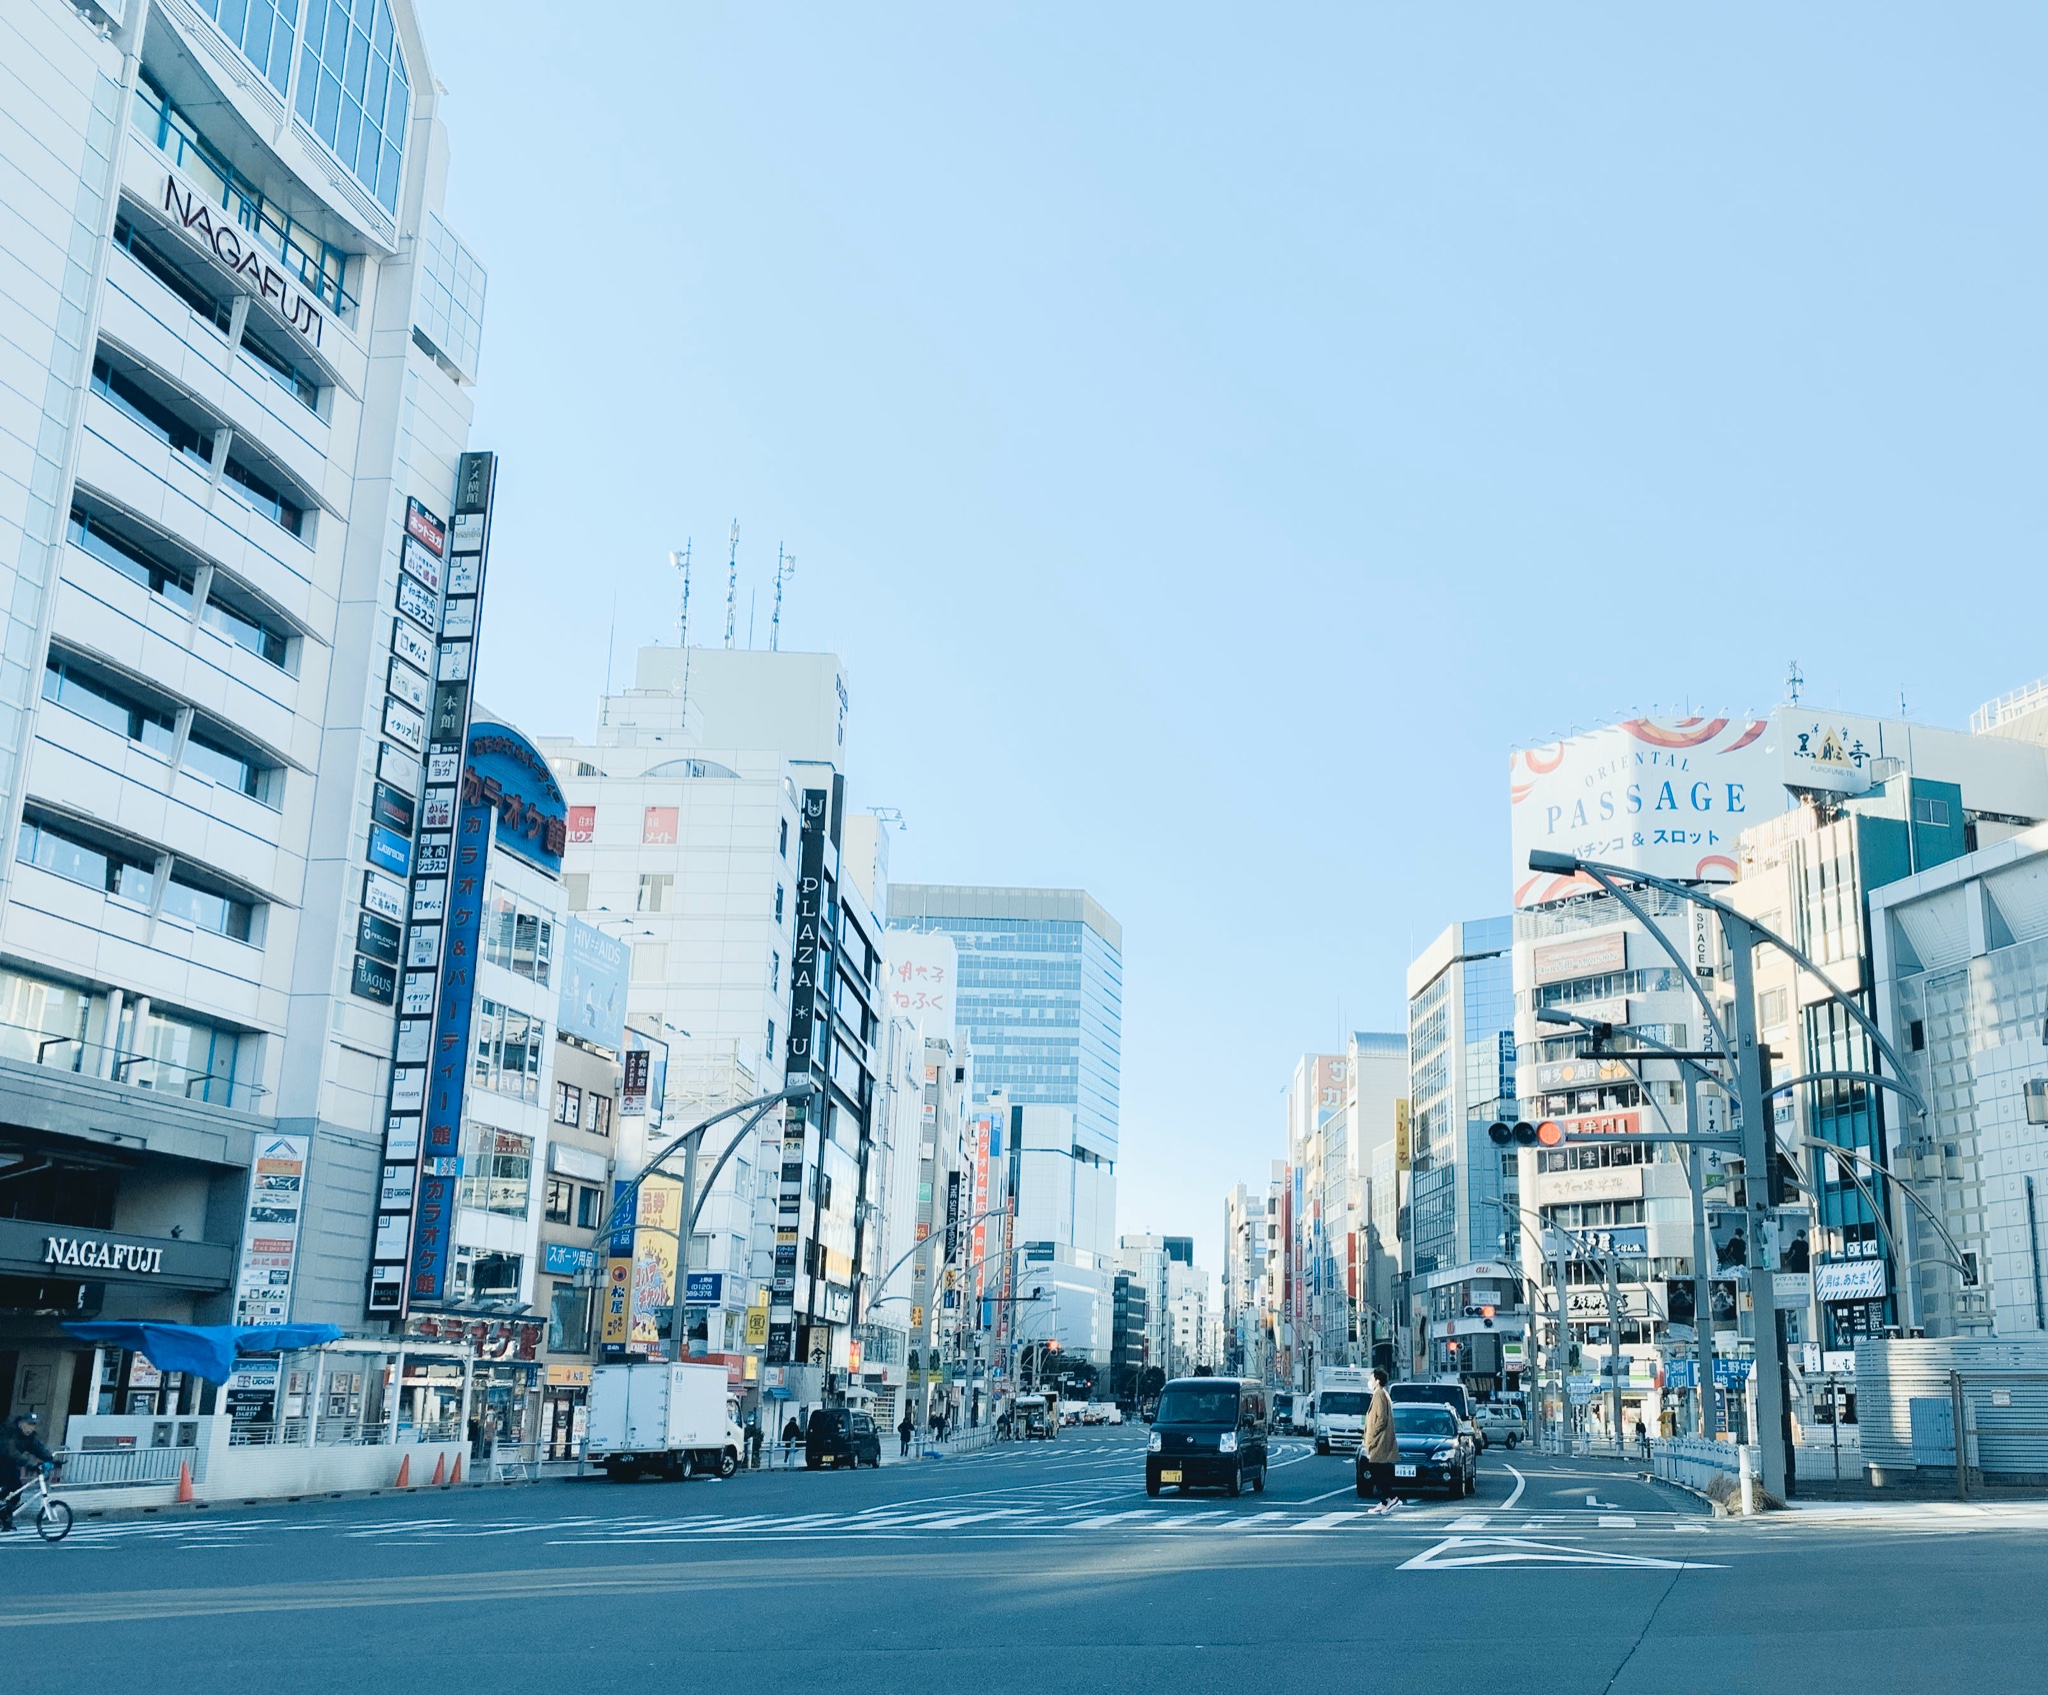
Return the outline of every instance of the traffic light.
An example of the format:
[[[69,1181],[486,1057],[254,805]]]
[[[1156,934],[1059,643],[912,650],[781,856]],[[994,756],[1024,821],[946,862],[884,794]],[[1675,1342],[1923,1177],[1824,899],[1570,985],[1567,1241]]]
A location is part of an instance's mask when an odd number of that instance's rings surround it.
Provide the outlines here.
[[[1555,1147],[1563,1143],[1564,1133],[1561,1125],[1555,1119],[1545,1119],[1535,1127],[1535,1140],[1541,1145],[1547,1147]]]
[[[1505,1121],[1496,1121],[1489,1126],[1488,1132],[1490,1140],[1497,1145],[1506,1146],[1511,1144],[1534,1145],[1538,1140],[1538,1127],[1526,1121],[1517,1121],[1512,1125]]]

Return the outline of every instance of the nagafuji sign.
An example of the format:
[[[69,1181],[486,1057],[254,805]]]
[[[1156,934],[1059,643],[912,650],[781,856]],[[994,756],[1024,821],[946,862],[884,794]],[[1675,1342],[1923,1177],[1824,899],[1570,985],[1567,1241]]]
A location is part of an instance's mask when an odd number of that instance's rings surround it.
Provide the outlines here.
[[[162,1249],[85,1238],[46,1236],[43,1264],[86,1269],[133,1271],[142,1275],[161,1272]]]
[[[249,283],[256,294],[313,347],[320,346],[324,325],[324,313],[300,290],[293,287],[283,272],[265,261],[240,225],[221,207],[211,206],[193,189],[182,187],[176,175],[167,174],[162,199],[163,208],[195,243],[208,249],[219,262]]]

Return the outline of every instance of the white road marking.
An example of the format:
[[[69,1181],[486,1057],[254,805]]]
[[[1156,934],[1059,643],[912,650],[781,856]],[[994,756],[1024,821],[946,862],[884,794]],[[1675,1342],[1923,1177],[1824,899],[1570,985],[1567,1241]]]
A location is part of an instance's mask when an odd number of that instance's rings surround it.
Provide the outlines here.
[[[1399,1565],[1398,1570],[1459,1569],[1481,1567],[1535,1567],[1557,1565],[1596,1569],[1652,1569],[1656,1570],[1725,1569],[1717,1565],[1608,1553],[1597,1550],[1511,1537],[1450,1537]]]
[[[1503,1505],[1503,1510],[1511,1510],[1522,1495],[1526,1486],[1526,1479],[1512,1464],[1504,1467],[1516,1480],[1514,1490]]]
[[[1484,1514],[1464,1515],[1452,1521],[1449,1528],[1460,1531],[1488,1529],[1490,1522],[1490,1515]]]
[[[1599,1509],[1613,1511],[1618,1509],[1618,1504],[1599,1501],[1594,1494],[1589,1493],[1586,1498],[1586,1506],[1590,1509]]]
[[[1339,1495],[1355,1494],[1355,1484],[1346,1484],[1345,1486],[1317,1495],[1309,1497],[1300,1504],[1305,1505],[1312,1504],[1332,1498]]]
[[[1333,1529],[1369,1515],[1369,1508],[1346,1511],[1334,1511],[1308,1519],[1292,1528],[1303,1531],[1317,1531]]]
[[[1625,1528],[1632,1529],[1636,1527],[1636,1520],[1630,1516],[1602,1515],[1599,1520],[1600,1528]]]

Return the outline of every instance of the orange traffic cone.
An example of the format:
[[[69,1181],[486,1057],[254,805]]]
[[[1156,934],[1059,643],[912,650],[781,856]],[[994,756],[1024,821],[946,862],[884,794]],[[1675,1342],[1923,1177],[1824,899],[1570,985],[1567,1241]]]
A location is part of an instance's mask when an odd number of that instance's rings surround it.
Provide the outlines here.
[[[178,1504],[190,1504],[195,1500],[195,1496],[189,1463],[181,1460],[179,1477],[175,1499]]]
[[[446,1454],[437,1454],[436,1466],[430,1484],[437,1486],[442,1485],[446,1480],[445,1474],[446,1462]]]
[[[410,1487],[410,1457],[408,1453],[401,1458],[401,1462],[394,1485],[395,1488],[405,1488]]]
[[[449,1474],[448,1481],[451,1486],[458,1485],[462,1483],[462,1458],[459,1452],[456,1457],[453,1469]]]

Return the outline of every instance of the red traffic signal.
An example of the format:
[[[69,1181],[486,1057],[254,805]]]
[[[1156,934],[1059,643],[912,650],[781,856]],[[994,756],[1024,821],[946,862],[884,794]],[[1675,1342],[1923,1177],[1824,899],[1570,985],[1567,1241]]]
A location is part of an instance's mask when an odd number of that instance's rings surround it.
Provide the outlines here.
[[[1554,1147],[1563,1143],[1564,1133],[1560,1124],[1552,1119],[1546,1119],[1536,1126],[1535,1135],[1536,1141],[1545,1147]]]

